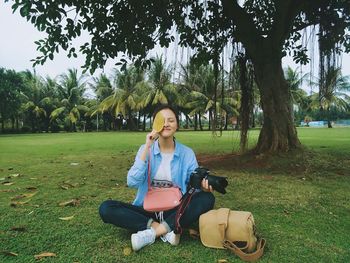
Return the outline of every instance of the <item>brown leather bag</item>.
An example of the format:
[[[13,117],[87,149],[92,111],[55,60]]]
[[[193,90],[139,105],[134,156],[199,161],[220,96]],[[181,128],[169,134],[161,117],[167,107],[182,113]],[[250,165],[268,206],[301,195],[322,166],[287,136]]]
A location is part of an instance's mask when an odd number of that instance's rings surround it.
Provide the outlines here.
[[[266,243],[265,239],[258,239],[256,236],[256,229],[254,219],[252,213],[243,211],[234,211],[227,208],[221,208],[216,210],[211,210],[206,213],[201,215],[199,219],[200,238],[203,245],[212,248],[229,249],[243,260],[246,261],[255,261],[261,257]]]

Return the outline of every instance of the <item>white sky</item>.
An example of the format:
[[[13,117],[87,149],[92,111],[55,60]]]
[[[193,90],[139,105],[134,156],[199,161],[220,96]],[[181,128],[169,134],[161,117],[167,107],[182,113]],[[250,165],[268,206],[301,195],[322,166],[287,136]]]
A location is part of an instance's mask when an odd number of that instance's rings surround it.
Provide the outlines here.
[[[18,9],[14,15],[11,9],[12,2],[5,3],[0,0],[0,67],[20,71],[28,69],[32,70],[32,62],[29,61],[41,54],[36,49],[35,41],[45,37],[44,33],[40,32],[29,22],[19,14]],[[49,76],[53,78],[65,72],[70,68],[76,68],[80,70],[85,61],[84,56],[78,54],[78,58],[67,58],[67,53],[63,51],[56,55],[53,61],[49,60],[42,66],[36,66],[35,71],[42,76]],[[347,54],[342,57],[343,73],[345,75],[350,75],[350,55]],[[287,67],[289,65],[293,68],[297,67],[289,56],[283,59],[283,67]],[[113,66],[115,62],[109,60],[103,70],[108,74],[112,73]],[[305,73],[310,71],[310,66],[308,65],[303,67],[303,72]],[[314,62],[314,70],[317,70],[318,62]],[[85,35],[85,39],[80,40],[82,44],[89,38]],[[97,76],[102,70],[97,70],[94,75]]]

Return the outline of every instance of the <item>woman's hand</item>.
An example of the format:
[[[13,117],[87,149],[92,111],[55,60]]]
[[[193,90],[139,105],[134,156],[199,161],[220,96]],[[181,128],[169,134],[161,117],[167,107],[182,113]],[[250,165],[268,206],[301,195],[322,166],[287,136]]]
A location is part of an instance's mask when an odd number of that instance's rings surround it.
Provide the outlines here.
[[[201,183],[202,190],[206,192],[212,192],[214,191],[211,185],[209,185],[208,181],[209,180],[204,178]]]
[[[146,136],[146,140],[145,147],[143,151],[140,156],[140,158],[142,161],[146,161],[148,152],[150,148],[153,143],[159,136],[159,135],[154,129],[153,131],[147,134]]]
[[[149,133],[146,136],[146,148],[149,148],[153,143],[159,136],[159,135],[155,130],[151,130],[153,131]]]

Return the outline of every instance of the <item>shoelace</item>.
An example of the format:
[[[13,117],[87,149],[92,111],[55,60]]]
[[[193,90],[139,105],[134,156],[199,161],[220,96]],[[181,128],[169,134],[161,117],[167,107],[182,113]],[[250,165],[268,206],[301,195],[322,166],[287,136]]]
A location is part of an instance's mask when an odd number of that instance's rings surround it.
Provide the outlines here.
[[[161,223],[164,221],[164,215],[163,211],[159,211],[161,212],[156,213],[158,212],[155,212],[156,219]]]

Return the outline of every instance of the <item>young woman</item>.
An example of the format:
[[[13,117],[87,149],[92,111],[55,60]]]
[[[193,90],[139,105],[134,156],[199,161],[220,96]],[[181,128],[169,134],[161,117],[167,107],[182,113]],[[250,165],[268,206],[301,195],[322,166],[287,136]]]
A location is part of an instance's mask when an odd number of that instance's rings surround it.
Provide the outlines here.
[[[133,187],[138,189],[136,197],[132,204],[111,200],[104,201],[99,208],[100,215],[103,221],[117,226],[137,232],[131,236],[132,249],[136,251],[147,245],[152,244],[158,236],[165,242],[168,242],[173,245],[179,245],[180,235],[174,233],[175,223],[176,208],[159,213],[148,212],[143,209],[143,201],[148,189],[148,166],[149,154],[151,155],[150,161],[152,186],[161,187],[168,187],[174,185],[180,187],[182,194],[186,193],[191,174],[198,166],[194,152],[188,147],[176,141],[174,135],[178,128],[178,116],[175,110],[168,105],[162,105],[155,112],[153,116],[154,118],[159,111],[165,119],[163,130],[158,133],[154,130],[146,136],[146,140],[145,144],[141,146],[136,156],[134,164],[130,169],[127,176],[127,183],[129,187]],[[189,204],[185,210],[180,220],[181,226],[185,228],[189,226],[194,222],[198,220],[200,215],[212,209],[214,205],[215,199],[212,193],[212,187],[208,185],[208,181],[203,178],[202,185],[202,190],[194,194]]]

